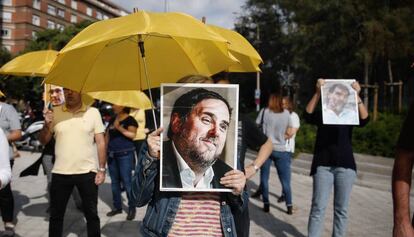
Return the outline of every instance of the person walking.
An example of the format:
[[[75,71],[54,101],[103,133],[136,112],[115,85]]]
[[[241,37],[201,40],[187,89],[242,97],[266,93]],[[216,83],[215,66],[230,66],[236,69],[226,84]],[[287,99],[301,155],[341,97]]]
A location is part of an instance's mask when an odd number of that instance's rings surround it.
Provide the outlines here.
[[[325,82],[323,79],[318,79],[316,86],[316,90],[313,96],[306,106],[306,110],[304,114],[305,121],[309,123],[317,126],[317,131],[313,158],[310,175],[313,177],[313,187],[312,204],[308,224],[308,237],[318,237],[322,235],[325,211],[329,197],[333,186],[334,192],[334,204],[333,237],[340,237],[345,236],[347,227],[349,198],[356,175],[356,165],[352,149],[352,137],[353,125],[324,125],[322,121],[322,113],[316,113],[315,109],[321,97],[321,88]],[[358,96],[357,100],[360,122],[359,128],[364,126],[368,123],[369,119],[367,110],[359,96],[361,89],[358,82],[353,82],[352,87],[356,92]]]
[[[289,126],[290,120],[289,110],[283,109],[282,101],[282,97],[272,94],[269,98],[268,107],[261,110],[256,120],[257,125],[258,124],[262,123],[264,133],[272,140],[273,152],[260,169],[260,184],[258,192],[262,195],[264,205],[263,210],[265,212],[269,212],[270,208],[269,197],[269,188],[268,184],[270,173],[270,169],[272,161],[274,162],[282,187],[282,193],[286,200],[287,213],[290,215],[293,214],[293,209],[291,187],[291,153],[286,150],[286,139],[285,135]]]
[[[14,161],[13,156],[14,152],[13,151],[12,142],[20,140],[22,136],[21,127],[19,119],[17,112],[13,106],[5,103],[6,99],[3,93],[0,93],[0,127],[6,135],[7,140],[9,144],[9,155],[10,167],[13,167]],[[15,225],[13,221],[14,215],[14,199],[10,183],[0,190],[0,210],[5,227],[5,231],[3,232],[3,236],[14,236]]]
[[[82,98],[80,93],[64,88],[65,104],[48,111],[45,114],[45,124],[40,133],[39,140],[44,144],[48,143],[53,136],[56,142],[55,147],[55,162],[52,171],[52,178],[50,190],[50,204],[49,237],[62,237],[64,217],[68,200],[75,186],[78,190],[82,200],[82,206],[87,224],[87,233],[89,237],[93,237],[100,236],[100,220],[97,211],[98,185],[102,184],[105,179],[106,151],[104,133],[104,128],[99,111],[95,108],[87,106],[82,102]]]
[[[138,124],[134,118],[129,115],[131,108],[117,105],[113,105],[112,107],[116,117],[111,120],[106,133],[108,165],[109,172],[111,179],[111,184],[113,200],[113,209],[105,215],[110,217],[122,213],[121,182],[127,193],[129,211],[126,220],[134,220],[136,213],[136,207],[132,204],[130,196],[132,172],[135,155],[135,148],[133,139],[135,138],[138,126]]]

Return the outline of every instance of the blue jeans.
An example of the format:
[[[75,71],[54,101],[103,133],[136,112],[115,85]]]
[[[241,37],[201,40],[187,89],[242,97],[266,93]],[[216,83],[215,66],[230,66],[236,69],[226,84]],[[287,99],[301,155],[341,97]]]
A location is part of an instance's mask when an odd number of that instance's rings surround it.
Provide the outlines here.
[[[135,154],[135,149],[130,151],[116,152],[108,152],[108,168],[111,179],[111,184],[113,199],[113,205],[116,210],[122,209],[121,188],[121,181],[126,191],[128,200],[128,204],[129,208],[134,208],[130,197],[131,185],[133,165],[133,162]]]
[[[269,204],[269,189],[268,182],[270,173],[270,169],[272,161],[274,162],[282,187],[282,193],[285,197],[287,206],[292,206],[291,180],[291,159],[292,153],[286,152],[273,151],[269,158],[263,165],[261,168],[260,179],[261,186],[262,190],[262,195],[264,204]]]
[[[347,211],[348,209],[349,199],[353,184],[355,180],[356,176],[355,170],[347,168],[319,166],[316,172],[313,176],[313,190],[312,203],[308,225],[308,237],[317,237],[321,236],[321,231],[323,227],[325,211],[333,185],[334,191],[334,213],[333,230],[332,237],[340,237],[345,236],[346,232],[348,215]]]

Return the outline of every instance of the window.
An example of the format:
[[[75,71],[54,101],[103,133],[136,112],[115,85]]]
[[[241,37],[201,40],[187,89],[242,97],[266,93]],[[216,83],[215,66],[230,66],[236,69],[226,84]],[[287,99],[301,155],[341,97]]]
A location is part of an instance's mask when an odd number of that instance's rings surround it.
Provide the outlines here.
[[[55,22],[51,21],[52,20],[48,20],[47,23],[47,28],[50,29],[55,29]]]
[[[92,8],[88,7],[87,6],[86,13],[88,16],[92,16],[93,12]]]
[[[2,11],[4,12],[2,14],[3,22],[11,22],[12,14],[11,12]]]
[[[100,20],[104,19],[103,18],[103,16],[101,12],[97,11],[96,14],[96,18]]]
[[[47,10],[48,14],[55,16],[56,14],[56,8],[54,6],[50,5],[48,5],[48,9]]]
[[[38,26],[40,26],[40,17],[36,15],[32,15],[32,24]]]
[[[57,23],[56,24],[56,29],[60,30],[61,31],[65,30],[64,29],[64,25]]]
[[[1,31],[1,37],[5,39],[10,39],[11,37],[11,29],[5,28],[4,27]]]
[[[77,16],[72,14],[71,17],[71,23],[77,23]]]
[[[32,38],[35,39],[37,38],[37,31],[32,31]]]
[[[65,5],[65,0],[57,0],[58,2]]]
[[[11,1],[13,0],[2,0],[2,5],[11,6]]]
[[[106,15],[104,15],[103,18],[105,20],[109,19],[110,18]]]
[[[11,46],[9,45],[3,45],[4,49],[5,47],[10,53],[11,49]]]
[[[33,0],[33,8],[40,10],[41,6],[41,1],[39,0]]]
[[[72,0],[71,5],[71,6],[73,9],[77,9],[77,1],[76,0]]]
[[[65,10],[58,8],[57,11],[58,16],[59,16],[63,18],[65,17]]]

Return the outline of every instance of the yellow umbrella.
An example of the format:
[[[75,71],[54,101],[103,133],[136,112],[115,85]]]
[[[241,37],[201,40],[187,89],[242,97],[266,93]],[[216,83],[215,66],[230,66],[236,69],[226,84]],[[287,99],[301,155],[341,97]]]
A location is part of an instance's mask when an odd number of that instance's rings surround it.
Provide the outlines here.
[[[3,97],[5,97],[5,95],[1,90],[0,92],[0,98]]]
[[[133,108],[146,110],[147,109],[151,109],[152,105],[150,100],[146,95],[146,94],[141,91],[135,90],[127,90],[123,91],[113,91],[93,92],[89,92],[86,94],[96,99],[105,101],[114,104]]]
[[[229,49],[230,53],[241,63],[232,64],[226,71],[231,72],[260,72],[259,64],[263,63],[262,59],[258,53],[250,43],[241,35],[237,32],[216,26],[212,25],[208,25],[211,29],[217,33],[230,42]]]
[[[73,38],[59,53],[56,61],[46,79],[47,83],[59,85],[77,91],[138,90],[142,90],[159,86],[161,82],[174,82],[187,74],[198,74],[211,75],[224,70],[237,61],[229,54],[227,41],[198,20],[188,15],[180,13],[157,13],[138,11],[138,12],[122,17],[99,21],[89,26]],[[145,83],[146,71],[150,80],[150,86]]]
[[[36,51],[27,53],[19,56],[13,59],[4,65],[0,69],[0,74],[5,74],[19,76],[36,76],[43,77],[47,75],[50,69],[56,58],[58,52],[54,50],[42,50],[40,51]]]

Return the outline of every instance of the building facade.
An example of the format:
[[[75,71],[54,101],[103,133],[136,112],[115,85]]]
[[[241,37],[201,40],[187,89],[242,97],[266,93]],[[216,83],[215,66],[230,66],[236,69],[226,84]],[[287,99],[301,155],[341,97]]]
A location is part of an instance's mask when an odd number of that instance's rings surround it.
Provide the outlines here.
[[[63,29],[68,25],[80,22],[84,20],[102,20],[129,14],[126,10],[107,0],[1,0],[1,39],[1,45],[9,50],[13,55],[24,49],[30,40],[34,37],[36,37],[36,33],[45,29]]]

